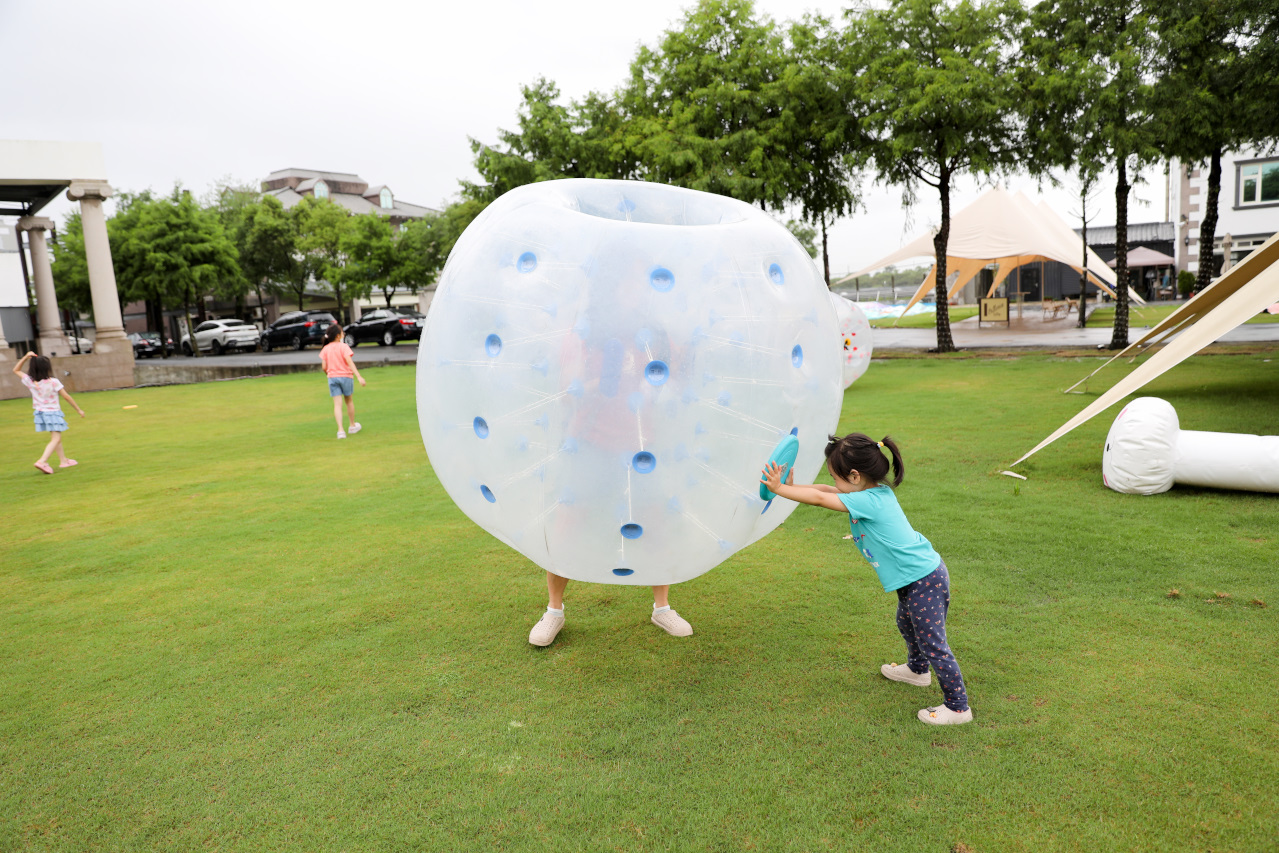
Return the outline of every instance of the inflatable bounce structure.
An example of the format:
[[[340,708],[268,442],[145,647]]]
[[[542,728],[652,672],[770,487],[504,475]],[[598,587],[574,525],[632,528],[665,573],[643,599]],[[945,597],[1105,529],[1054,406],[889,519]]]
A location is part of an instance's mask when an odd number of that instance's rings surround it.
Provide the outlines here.
[[[1150,495],[1168,491],[1174,483],[1191,486],[1279,493],[1279,437],[1181,430],[1176,412],[1172,405],[1160,398],[1142,397],[1132,401],[1117,416],[1108,434],[1103,454],[1103,482],[1110,488],[1121,493]]]
[[[769,453],[788,433],[798,437],[797,482],[819,472],[827,436],[836,426],[842,401],[843,356],[837,319],[819,271],[791,234],[761,211],[729,198],[643,182],[559,180],[518,187],[491,204],[461,236],[443,272],[420,342],[417,381],[419,425],[433,468],[453,501],[476,523],[545,569],[574,580],[645,585],[676,583],[700,575],[778,526],[796,505],[761,499],[758,474]]]

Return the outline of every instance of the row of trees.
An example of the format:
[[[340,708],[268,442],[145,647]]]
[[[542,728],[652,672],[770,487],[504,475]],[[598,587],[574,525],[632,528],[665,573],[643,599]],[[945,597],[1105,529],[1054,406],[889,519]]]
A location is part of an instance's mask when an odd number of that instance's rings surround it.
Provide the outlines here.
[[[885,5],[850,10],[839,23],[817,16],[779,24],[757,13],[751,0],[700,0],[654,47],[640,47],[622,86],[564,104],[554,83],[543,78],[524,88],[517,131],[501,131],[495,146],[471,140],[480,182],[463,182],[461,200],[451,210],[463,221],[510,188],[535,181],[569,177],[645,179],[719,193],[778,211],[794,207],[819,238],[829,283],[826,230],[835,219],[857,209],[862,186],[870,179],[901,187],[909,204],[925,186],[937,194],[941,223],[934,240],[937,267],[938,351],[953,350],[945,292],[951,192],[957,177],[1028,173],[1055,183],[1066,176],[1078,180],[1086,196],[1103,173],[1116,173],[1117,276],[1127,284],[1126,212],[1132,177],[1149,165],[1172,157],[1208,166],[1209,190],[1199,238],[1203,257],[1212,258],[1222,153],[1276,136],[1279,112],[1273,93],[1279,80],[1279,0],[1043,0],[1029,9],[1019,0],[892,0]],[[1111,348],[1128,345],[1128,289],[1120,287]],[[1200,286],[1206,285],[1212,269],[1200,263]]]
[[[329,199],[306,198],[287,211],[275,196],[262,195],[252,188],[222,185],[202,201],[178,186],[168,195],[121,193],[107,227],[121,303],[145,301],[149,328],[163,333],[163,311],[183,307],[189,327],[194,316],[202,318],[205,296],[235,304],[236,316],[244,316],[246,297],[252,292],[262,306],[268,297],[289,293],[301,309],[308,289],[318,287],[334,295],[342,320],[351,301],[379,293],[389,305],[396,289],[415,292],[433,282],[460,230],[455,221],[460,209],[411,221],[396,230],[386,218],[373,213],[354,215]],[[72,214],[54,248],[54,277],[61,306],[89,312],[91,305],[80,215]]]

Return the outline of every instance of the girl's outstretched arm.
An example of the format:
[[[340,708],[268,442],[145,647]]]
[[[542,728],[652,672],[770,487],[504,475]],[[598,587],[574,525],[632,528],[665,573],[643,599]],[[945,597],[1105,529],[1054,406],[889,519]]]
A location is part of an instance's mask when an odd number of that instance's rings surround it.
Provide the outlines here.
[[[64,388],[59,390],[59,394],[73,407],[74,407],[81,417],[85,416],[83,411],[74,400],[68,392]]]
[[[761,481],[770,491],[779,496],[797,502],[846,513],[847,509],[840,500],[836,491],[827,491],[823,488],[815,485],[797,485],[780,482],[781,468],[775,463],[768,463],[763,470]]]

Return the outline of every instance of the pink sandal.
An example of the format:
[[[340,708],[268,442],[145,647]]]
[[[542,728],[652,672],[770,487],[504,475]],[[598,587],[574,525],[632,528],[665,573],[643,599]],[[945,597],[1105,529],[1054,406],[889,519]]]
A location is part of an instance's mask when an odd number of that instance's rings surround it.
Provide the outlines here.
[[[77,460],[72,459],[68,459],[59,465],[60,468],[69,468],[78,465]]]
[[[45,462],[34,462],[34,467],[47,474],[53,474],[53,469]]]

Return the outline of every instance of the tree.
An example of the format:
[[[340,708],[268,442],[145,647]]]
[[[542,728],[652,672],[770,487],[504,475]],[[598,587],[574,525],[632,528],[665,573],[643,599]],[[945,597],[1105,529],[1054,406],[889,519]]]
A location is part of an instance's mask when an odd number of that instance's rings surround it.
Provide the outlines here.
[[[398,283],[396,279],[397,265],[394,236],[390,220],[375,213],[371,212],[351,217],[350,225],[342,239],[342,250],[347,260],[341,271],[341,276],[350,293],[371,293],[374,288],[382,290],[387,306],[391,305],[392,295]]]
[[[1116,168],[1116,308],[1110,349],[1122,349],[1128,346],[1129,309],[1127,251],[1127,207],[1131,185],[1129,177],[1160,158],[1162,133],[1153,109],[1151,93],[1151,69],[1157,45],[1144,6],[1146,0],[1046,0],[1034,9],[1027,54],[1036,57],[1040,72],[1025,101],[1040,107],[1030,113],[1031,151],[1059,146],[1056,156],[1096,174],[1110,164]]]
[[[118,246],[113,244],[118,280],[122,271],[132,298],[180,299],[184,307],[188,330],[193,331],[190,305],[219,290],[222,282],[240,277],[237,251],[214,213],[201,207],[189,192],[176,186],[171,196],[160,199],[137,199],[127,208],[131,215],[137,207],[137,221],[129,230],[129,237]],[[198,356],[199,350],[192,340],[192,354]]]
[[[79,211],[70,213],[52,246],[53,258],[52,269],[57,299],[60,307],[78,312],[92,312],[92,303],[81,218]]]
[[[286,287],[296,292],[299,309],[302,305],[308,273],[298,246],[298,235],[296,222],[276,197],[267,194],[246,210],[244,216],[244,229],[239,243],[240,263],[244,275],[255,289],[260,307],[264,304],[264,293],[274,294]]]
[[[560,92],[552,81],[540,78],[531,86],[522,87],[523,102],[518,115],[518,131],[499,130],[501,149],[470,139],[476,169],[484,183],[461,182],[463,197],[487,204],[513,188],[534,182],[562,178],[626,178],[635,176],[637,166],[633,156],[627,153],[623,129],[625,120],[613,99],[592,92],[582,103],[572,102],[566,106],[558,103]]]
[[[862,182],[858,167],[867,144],[860,127],[865,115],[855,74],[844,61],[847,52],[840,35],[824,17],[812,16],[790,26],[788,60],[778,81],[784,126],[793,160],[789,197],[801,206],[804,221],[819,226],[824,277],[828,288],[831,284],[827,229],[838,217],[853,212],[859,202],[856,188]]]
[[[733,197],[764,208],[783,209],[796,185],[794,155],[787,126],[795,121],[784,116],[782,76],[786,64],[784,38],[770,18],[757,16],[752,0],[701,0],[687,11],[679,26],[666,32],[655,50],[642,45],[632,63],[630,80],[622,93],[623,114],[628,117],[625,150],[634,152],[640,163],[639,173],[647,179]]]
[[[980,6],[965,0],[952,5],[942,0],[893,0],[887,9],[866,11],[850,20],[849,67],[861,69],[861,96],[866,106],[865,128],[869,136],[868,152],[880,179],[904,187],[907,201],[913,201],[918,182],[937,189],[941,205],[941,223],[934,239],[936,272],[937,352],[955,350],[949,323],[947,289],[947,248],[950,225],[950,193],[955,177],[965,173],[985,175],[1012,167],[1016,163],[1022,135],[1015,113],[1018,85],[1010,72],[1016,29],[1024,14],[1018,0],[995,0]]]
[[[296,218],[299,235],[299,247],[304,256],[308,271],[314,280],[326,282],[335,297],[339,322],[347,322],[346,300],[367,295],[358,282],[348,282],[344,276],[344,270],[347,260],[343,247],[344,239],[351,226],[351,217],[346,209],[328,199],[319,199],[307,196],[292,211]]]
[[[1153,91],[1154,102],[1170,126],[1164,142],[1168,153],[1184,162],[1208,165],[1208,184],[1199,233],[1199,259],[1196,290],[1207,287],[1215,273],[1213,259],[1221,179],[1221,161],[1224,153],[1273,138],[1279,119],[1274,96],[1276,78],[1274,38],[1279,4],[1239,0],[1166,0],[1156,6],[1155,23],[1160,39],[1159,76]]]
[[[201,206],[212,211],[219,218],[224,230],[242,257],[248,228],[248,217],[255,208],[262,194],[254,184],[236,184],[228,177],[223,177],[201,201]],[[242,275],[221,282],[218,291],[220,298],[233,300],[235,304],[235,316],[242,319],[246,314],[245,296],[251,287],[259,294],[259,309],[263,308],[261,301],[261,291],[248,276]]]

